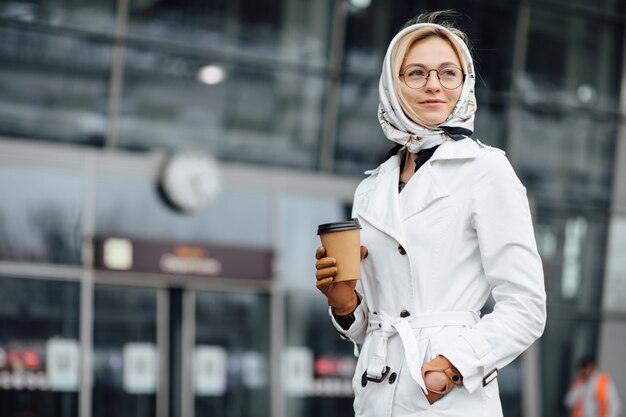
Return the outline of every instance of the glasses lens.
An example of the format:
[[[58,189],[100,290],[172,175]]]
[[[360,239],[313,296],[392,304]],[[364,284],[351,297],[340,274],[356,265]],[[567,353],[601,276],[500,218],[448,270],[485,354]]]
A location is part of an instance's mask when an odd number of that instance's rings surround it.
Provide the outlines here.
[[[442,86],[447,89],[456,89],[462,84],[463,80],[463,74],[460,68],[456,67],[445,67],[439,71],[439,79]]]
[[[425,69],[418,68],[410,68],[405,71],[403,78],[408,87],[416,89],[422,87],[426,82],[428,75]]]

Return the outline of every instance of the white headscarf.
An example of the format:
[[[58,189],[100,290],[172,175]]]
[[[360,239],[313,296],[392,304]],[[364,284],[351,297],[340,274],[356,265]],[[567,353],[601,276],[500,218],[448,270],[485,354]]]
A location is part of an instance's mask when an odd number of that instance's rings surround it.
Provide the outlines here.
[[[429,149],[442,143],[450,138],[457,140],[473,134],[474,116],[477,107],[474,90],[475,82],[475,75],[472,58],[466,44],[457,36],[444,27],[436,24],[426,23],[419,23],[407,27],[398,33],[392,40],[385,55],[379,87],[380,102],[378,112],[378,119],[385,135],[389,140],[405,146],[410,152],[415,153],[423,149]],[[460,97],[449,117],[434,129],[425,127],[411,120],[403,111],[393,87],[393,77],[391,59],[395,46],[402,37],[408,33],[424,27],[431,27],[443,30],[449,34],[451,40],[456,43],[461,53],[461,63],[465,77]]]

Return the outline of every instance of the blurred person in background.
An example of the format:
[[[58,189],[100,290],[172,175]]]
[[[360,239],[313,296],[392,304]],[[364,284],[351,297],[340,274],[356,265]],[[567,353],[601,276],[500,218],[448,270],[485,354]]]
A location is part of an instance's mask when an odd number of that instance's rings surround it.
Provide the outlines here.
[[[595,358],[591,356],[585,356],[579,362],[579,373],[573,381],[565,398],[565,405],[572,410],[571,417],[615,417],[619,416],[621,405],[615,385],[608,374],[597,370]]]
[[[526,192],[503,152],[471,139],[476,103],[474,92],[475,71],[464,33],[449,23],[449,12],[436,12],[417,16],[391,40],[384,60],[379,90],[380,98],[378,118],[386,137],[395,143],[386,160],[356,188],[352,214],[361,222],[361,279],[334,283],[336,260],[327,256],[324,246],[316,250],[316,287],[327,297],[332,322],[343,337],[362,347],[353,381],[355,416],[451,416],[502,417],[496,374],[541,336],[546,321],[545,294],[541,261],[537,251]],[[491,294],[496,304],[493,312],[481,318],[479,312]]]

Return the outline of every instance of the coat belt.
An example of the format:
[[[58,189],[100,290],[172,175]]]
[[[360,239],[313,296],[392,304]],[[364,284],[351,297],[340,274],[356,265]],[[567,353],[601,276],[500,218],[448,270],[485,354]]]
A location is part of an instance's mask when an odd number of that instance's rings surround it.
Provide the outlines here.
[[[411,376],[422,389],[427,392],[421,371],[427,351],[429,341],[423,338],[417,339],[414,331],[429,327],[450,326],[471,326],[477,323],[479,319],[478,313],[473,311],[466,311],[462,312],[443,312],[419,314],[403,317],[393,317],[368,313],[368,327],[367,331],[373,339],[372,344],[372,351],[365,371],[368,377],[381,378],[387,365],[387,344],[389,337],[399,334],[404,351],[405,360]]]

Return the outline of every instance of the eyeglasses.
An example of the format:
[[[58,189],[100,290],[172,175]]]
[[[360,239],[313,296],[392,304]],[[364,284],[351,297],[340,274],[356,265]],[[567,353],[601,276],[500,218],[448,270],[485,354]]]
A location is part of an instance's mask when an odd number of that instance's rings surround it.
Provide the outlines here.
[[[433,69],[428,70],[420,66],[410,66],[406,68],[404,73],[399,74],[403,79],[405,84],[410,88],[415,89],[419,89],[425,86],[432,71],[434,70],[440,83],[445,89],[453,90],[459,87],[464,82],[465,75],[461,69],[455,66],[447,66],[439,70]]]

